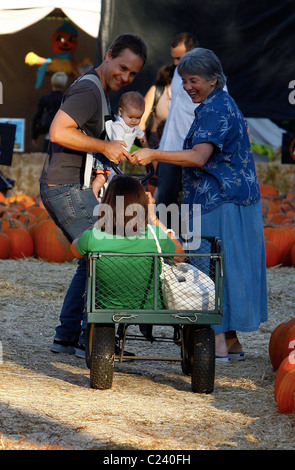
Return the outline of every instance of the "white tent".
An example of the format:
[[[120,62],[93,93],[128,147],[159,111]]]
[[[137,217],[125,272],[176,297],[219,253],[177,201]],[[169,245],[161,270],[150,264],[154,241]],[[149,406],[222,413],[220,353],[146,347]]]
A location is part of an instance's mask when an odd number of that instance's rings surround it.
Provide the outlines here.
[[[78,33],[78,46],[72,57],[74,63],[79,63],[86,59],[94,63],[101,18],[101,0],[0,0],[0,83],[1,87],[0,104],[0,119],[10,119],[25,120],[25,151],[31,150],[31,131],[32,121],[40,95],[47,93],[51,89],[50,74],[46,74],[40,88],[35,89],[37,67],[32,67],[25,63],[26,54],[31,51],[42,57],[50,57],[52,53],[51,44],[52,34],[65,22],[63,17],[67,17],[76,28]],[[74,75],[70,77],[69,84],[75,79]],[[42,143],[40,138],[40,148],[42,148]]]
[[[101,0],[59,0],[53,1],[39,0],[12,0],[8,2],[7,6],[3,6],[5,0],[0,0],[0,34],[8,34],[17,32],[37,22],[49,14],[56,8],[61,9],[67,17],[84,31],[92,37],[97,38],[99,30],[101,13]]]

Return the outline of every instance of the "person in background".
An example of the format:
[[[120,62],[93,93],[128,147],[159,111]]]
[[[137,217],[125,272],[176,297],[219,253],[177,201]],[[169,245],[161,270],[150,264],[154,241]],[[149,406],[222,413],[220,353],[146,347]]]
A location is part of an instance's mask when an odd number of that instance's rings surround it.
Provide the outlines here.
[[[53,119],[59,108],[61,103],[64,91],[68,82],[68,76],[63,72],[57,72],[52,75],[51,80],[52,91],[49,93],[41,96],[38,103],[36,112],[33,119],[32,130],[32,142],[34,150],[38,148],[38,139],[40,135],[45,135],[42,153],[47,153],[49,141],[49,129]]]
[[[159,144],[167,117],[169,112],[171,101],[171,83],[174,67],[167,65],[163,65],[158,71],[156,76],[154,85],[150,87],[145,96],[145,112],[139,126],[145,131],[149,148],[157,148]],[[157,166],[153,161],[154,167],[154,175],[148,180],[148,187],[154,196],[156,196],[157,180],[157,174],[158,170]]]
[[[117,164],[121,161],[126,161],[129,154],[126,150],[124,141],[104,141],[103,106],[103,98],[108,101],[107,96],[110,91],[117,91],[123,86],[129,85],[140,71],[145,63],[147,56],[147,49],[143,39],[136,35],[127,33],[119,36],[115,39],[107,51],[101,64],[88,70],[84,76],[78,79],[70,86],[65,94],[63,102],[50,127],[50,142],[47,156],[40,179],[40,194],[45,207],[54,221],[61,229],[70,243],[82,233],[94,225],[96,219],[94,212],[97,201],[91,186],[84,189],[84,176],[87,153],[101,153],[111,161]],[[79,259],[77,270],[66,294],[60,315],[60,323],[56,328],[51,351],[57,353],[64,353],[75,354],[80,357],[85,356],[85,315],[86,259]],[[91,78],[87,79],[89,74],[99,78],[103,92]]]
[[[171,84],[171,103],[168,115],[159,145],[159,149],[164,150],[182,150],[184,141],[191,124],[194,119],[194,110],[196,106],[190,99],[186,92],[183,90],[181,77],[178,75],[177,66],[180,59],[185,53],[199,46],[196,36],[188,32],[183,32],[176,35],[172,42],[170,51],[173,62],[175,68]],[[181,193],[181,183],[182,175],[181,168],[171,163],[166,163],[160,162],[158,165],[158,181],[156,197],[156,204],[162,203],[166,205],[179,203],[179,197]],[[168,226],[171,226],[169,221]]]
[[[178,66],[178,71],[182,79],[184,89],[194,104],[199,104],[195,111],[195,118],[185,139],[183,150],[168,151],[149,149],[140,149],[133,153],[130,159],[134,164],[146,165],[153,161],[170,162],[183,168],[183,203],[189,205],[190,227],[192,232],[194,224],[194,209],[196,205],[201,205],[201,234],[218,238],[221,242],[224,259],[223,317],[220,325],[215,325],[216,361],[221,362],[245,359],[243,348],[237,336],[237,331],[249,332],[256,331],[262,322],[268,321],[265,249],[260,192],[246,121],[232,97],[223,89],[226,81],[220,61],[213,51],[201,48],[195,48],[180,59]]]
[[[150,87],[145,96],[145,111],[141,121],[140,126],[146,133],[148,144],[150,148],[157,148],[159,145],[160,139],[162,135],[165,123],[167,119],[171,102],[171,82],[174,68],[169,65],[163,65],[158,71],[156,76],[154,85]]]

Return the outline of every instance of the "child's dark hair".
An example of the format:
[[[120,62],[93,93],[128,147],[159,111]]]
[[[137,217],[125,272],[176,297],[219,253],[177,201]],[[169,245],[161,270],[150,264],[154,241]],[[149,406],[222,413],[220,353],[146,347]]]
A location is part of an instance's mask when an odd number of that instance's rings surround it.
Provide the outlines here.
[[[130,176],[114,176],[111,180],[102,199],[101,203],[110,206],[113,216],[112,220],[106,219],[106,224],[99,224],[99,220],[104,216],[100,214],[98,221],[98,225],[101,230],[106,232],[124,236],[129,236],[136,233],[139,234],[139,233],[143,234],[148,223],[148,199],[145,191],[138,179]],[[134,217],[140,205],[143,210],[136,214],[136,222],[131,229],[131,233],[126,233],[126,226]],[[124,214],[120,213],[117,214],[117,197],[119,196],[123,197]]]
[[[124,93],[120,96],[119,103],[119,107],[123,108],[125,106],[129,104],[130,105],[137,109],[143,110],[144,112],[145,106],[145,101],[143,95],[142,95],[138,92],[134,91],[131,91]]]

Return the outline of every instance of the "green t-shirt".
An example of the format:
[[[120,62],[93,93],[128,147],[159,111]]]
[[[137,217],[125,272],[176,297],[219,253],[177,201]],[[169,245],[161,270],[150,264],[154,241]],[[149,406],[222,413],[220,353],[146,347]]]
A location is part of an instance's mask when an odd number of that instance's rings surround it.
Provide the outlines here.
[[[153,257],[144,255],[148,253],[157,253],[157,247],[151,232],[146,228],[145,232],[142,236],[124,237],[117,235],[111,235],[94,228],[83,233],[77,243],[77,249],[81,255],[85,255],[89,252],[135,254],[143,254],[143,256],[103,256],[96,261],[96,270],[97,308],[108,309],[154,309],[154,274]],[[153,226],[161,247],[162,253],[175,253],[175,245],[167,235],[157,226]],[[157,282],[158,288],[158,308],[163,308],[161,300],[158,278]],[[161,263],[158,259],[158,273],[161,273]]]

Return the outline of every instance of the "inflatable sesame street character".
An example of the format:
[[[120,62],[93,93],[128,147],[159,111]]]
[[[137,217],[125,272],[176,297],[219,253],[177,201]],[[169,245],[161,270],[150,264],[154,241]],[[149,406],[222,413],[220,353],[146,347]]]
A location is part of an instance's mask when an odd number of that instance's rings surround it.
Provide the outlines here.
[[[25,58],[25,63],[31,66],[35,65],[39,65],[36,73],[37,75],[35,89],[40,88],[44,78],[45,73],[63,72],[70,76],[72,75],[76,77],[80,76],[78,69],[81,65],[91,63],[89,59],[85,59],[81,62],[75,64],[72,59],[72,53],[74,53],[77,47],[77,41],[78,33],[75,27],[70,22],[64,22],[64,24],[60,27],[57,30],[53,35],[51,41],[51,48],[53,53],[52,57],[45,58],[39,56],[33,52],[29,52]]]

